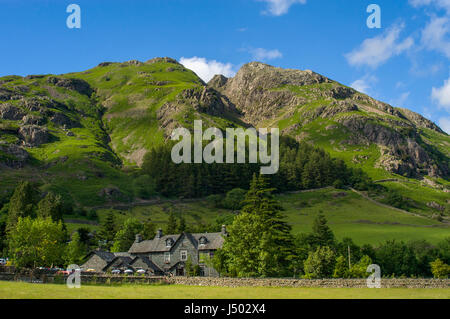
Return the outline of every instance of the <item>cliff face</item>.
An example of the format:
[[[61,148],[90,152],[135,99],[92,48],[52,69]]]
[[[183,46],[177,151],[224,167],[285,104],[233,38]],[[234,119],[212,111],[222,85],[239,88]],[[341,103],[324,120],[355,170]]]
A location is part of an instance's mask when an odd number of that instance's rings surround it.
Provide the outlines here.
[[[390,172],[408,176],[428,175],[433,177],[449,175],[449,153],[450,149],[449,138],[438,126],[418,114],[408,110],[393,107],[311,71],[302,71],[277,68],[261,63],[254,62],[243,66],[233,78],[228,79],[222,76],[215,76],[207,85],[220,92],[228,98],[243,115],[243,120],[254,126],[279,126],[283,133],[343,153],[353,152],[355,162],[365,157],[369,161],[368,155],[357,156],[366,149],[376,145],[379,154],[373,155],[374,166],[383,168]],[[438,135],[446,141],[438,147],[427,136]],[[356,145],[360,150],[353,151]]]

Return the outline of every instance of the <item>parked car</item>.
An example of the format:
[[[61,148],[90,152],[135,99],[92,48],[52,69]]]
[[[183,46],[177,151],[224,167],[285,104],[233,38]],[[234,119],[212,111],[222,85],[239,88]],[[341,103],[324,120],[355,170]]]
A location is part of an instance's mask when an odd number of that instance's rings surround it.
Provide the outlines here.
[[[111,272],[111,274],[120,274],[121,272],[121,270],[119,269],[113,269]]]
[[[87,272],[96,272],[96,270],[91,268],[90,268],[85,271]]]
[[[5,258],[0,258],[0,265],[6,265],[7,262]]]
[[[142,269],[138,269],[136,272],[139,274],[146,274],[146,270]]]
[[[132,274],[135,272],[131,269],[127,269],[123,272],[126,274]]]
[[[67,270],[61,270],[63,269],[59,270],[55,273],[57,274],[60,275],[69,275],[71,272]]]

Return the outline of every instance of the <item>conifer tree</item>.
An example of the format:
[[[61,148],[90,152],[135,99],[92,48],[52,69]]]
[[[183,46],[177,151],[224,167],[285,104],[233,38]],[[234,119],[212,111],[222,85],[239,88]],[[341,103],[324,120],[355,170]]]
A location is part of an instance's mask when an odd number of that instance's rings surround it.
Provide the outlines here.
[[[166,230],[166,234],[175,234],[177,231],[177,223],[176,218],[173,212],[170,212],[169,216]]]
[[[247,194],[241,214],[235,217],[233,223],[229,228],[229,235],[226,239],[222,251],[217,255],[226,259],[219,262],[227,268],[226,272],[232,275],[243,277],[248,276],[252,277],[257,276],[261,276],[265,277],[283,275],[287,272],[289,256],[292,250],[292,238],[290,233],[291,227],[283,220],[284,216],[281,213],[282,208],[272,195],[273,189],[268,188],[266,179],[262,176],[256,177],[256,174],[252,180],[250,189]]]
[[[33,185],[30,182],[26,181],[20,183],[15,189],[9,203],[7,226],[8,231],[12,230],[18,221],[19,217],[27,217],[33,215],[34,207],[37,196],[37,191]]]
[[[100,240],[104,241],[104,245],[106,249],[110,249],[114,240],[114,239],[116,232],[116,226],[114,216],[112,212],[109,212],[105,220],[101,224],[99,234]]]
[[[50,191],[37,205],[37,215],[44,218],[49,217],[54,221],[58,221],[63,219],[63,204],[60,195],[56,195]]]

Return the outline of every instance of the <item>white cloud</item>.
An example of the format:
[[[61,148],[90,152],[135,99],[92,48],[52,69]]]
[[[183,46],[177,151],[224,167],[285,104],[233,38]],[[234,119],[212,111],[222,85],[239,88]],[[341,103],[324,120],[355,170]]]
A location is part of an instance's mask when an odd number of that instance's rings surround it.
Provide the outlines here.
[[[276,59],[276,58],[280,58],[283,56],[281,52],[280,51],[276,49],[272,50],[268,50],[263,48],[258,48],[254,49],[250,49],[249,52],[253,55],[253,59],[262,61]]]
[[[399,41],[399,36],[405,25],[395,25],[382,34],[373,38],[365,39],[359,47],[351,52],[345,55],[349,64],[355,66],[359,66],[366,65],[375,68],[384,63],[392,57],[398,55],[412,47],[415,41],[410,37],[407,38],[402,41]]]
[[[300,4],[304,4],[308,1],[304,0],[256,0],[262,2],[266,2],[268,5],[267,11],[263,11],[264,14],[268,14],[276,16],[279,16],[287,13],[292,5],[299,3]]]
[[[368,75],[364,76],[364,77],[357,80],[353,82],[350,86],[356,90],[365,94],[369,94],[371,88],[373,84],[375,84],[378,80],[376,77]]]
[[[439,88],[437,88],[433,87],[431,96],[433,100],[437,101],[439,105],[439,107],[442,107],[450,111],[450,78],[446,80],[445,79],[443,86]]]
[[[404,104],[407,100],[410,94],[410,92],[403,92],[399,97],[394,99],[390,101],[390,104],[396,107],[404,107]]]
[[[438,51],[442,53],[448,58],[450,58],[450,17],[433,17],[431,20],[422,31],[422,35],[421,42],[427,49],[434,50]]]
[[[441,117],[438,122],[440,128],[448,134],[450,134],[450,117]]]
[[[233,71],[233,65],[229,63],[222,63],[215,60],[207,60],[204,58],[198,57],[194,56],[196,57],[188,58],[182,57],[179,62],[187,68],[195,72],[203,81],[207,82],[212,79],[213,76],[217,74],[221,74],[227,77],[231,77],[235,75],[235,71]]]
[[[424,6],[433,5],[437,7],[437,8],[444,9],[448,12],[450,12],[450,0],[409,0],[409,2],[412,6],[418,8],[416,7]]]

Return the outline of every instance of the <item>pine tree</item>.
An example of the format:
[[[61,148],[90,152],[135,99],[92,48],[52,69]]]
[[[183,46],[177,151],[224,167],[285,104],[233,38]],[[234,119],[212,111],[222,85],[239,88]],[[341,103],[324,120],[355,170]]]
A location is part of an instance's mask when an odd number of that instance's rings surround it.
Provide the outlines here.
[[[31,183],[26,181],[27,182],[22,182],[16,187],[14,192],[10,200],[9,204],[7,226],[7,230],[10,231],[15,226],[17,222],[19,217],[25,217],[33,215],[34,206],[37,195],[37,191]]]
[[[325,217],[321,211],[320,211],[313,223],[313,235],[315,244],[319,246],[326,246],[333,247],[335,242],[334,234],[327,224],[327,221]]]
[[[182,232],[186,231],[187,225],[186,227],[186,222],[184,218],[185,217],[180,217],[178,228],[178,233],[184,233]]]
[[[114,216],[112,212],[109,212],[105,220],[101,223],[100,227],[99,236],[102,241],[104,241],[104,245],[106,249],[110,249],[112,245],[116,232],[116,226]]]
[[[152,239],[155,237],[156,229],[156,225],[150,220],[152,219],[146,219],[148,220],[144,222],[142,228],[142,233],[143,239],[148,240]]]
[[[242,276],[273,276],[284,275],[288,267],[288,263],[289,257],[292,253],[292,238],[290,233],[291,227],[283,220],[284,216],[281,213],[282,208],[278,202],[274,199],[272,193],[273,189],[267,187],[267,182],[264,177],[255,175],[252,180],[250,189],[247,194],[241,214],[235,217],[233,223],[229,228],[229,235],[226,239],[220,255],[225,255],[225,261],[220,262],[227,265],[227,272],[231,275]]]
[[[37,204],[37,216],[43,217],[43,218],[47,217],[51,217],[52,221],[58,221],[63,219],[63,204],[60,195],[56,195],[50,192]]]
[[[177,223],[176,218],[173,212],[170,212],[169,216],[166,230],[166,234],[175,234],[177,230]]]

